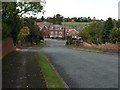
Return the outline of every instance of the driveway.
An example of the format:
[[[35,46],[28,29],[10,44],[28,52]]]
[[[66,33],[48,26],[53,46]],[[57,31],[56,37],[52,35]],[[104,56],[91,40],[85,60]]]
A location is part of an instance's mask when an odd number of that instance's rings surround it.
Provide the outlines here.
[[[99,53],[92,52],[80,51],[73,50],[66,47],[65,46],[65,41],[63,40],[54,40],[46,39],[47,43],[45,47],[41,49],[47,56],[52,65],[53,65],[60,75],[68,85],[71,88],[117,88],[118,86],[118,56],[116,55],[111,55]]]

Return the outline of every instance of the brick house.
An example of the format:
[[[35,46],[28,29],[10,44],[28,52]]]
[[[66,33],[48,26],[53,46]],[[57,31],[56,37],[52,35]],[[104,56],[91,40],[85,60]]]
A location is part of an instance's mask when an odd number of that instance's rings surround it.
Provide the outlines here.
[[[66,32],[67,36],[72,36],[72,38],[76,38],[77,39],[79,35],[79,32],[77,30],[73,29],[67,29]]]
[[[57,38],[55,39],[59,38],[63,39],[67,36],[72,36],[73,38],[77,38],[79,34],[79,32],[74,29],[71,29],[70,27],[63,25],[55,25],[51,23],[45,22],[37,22],[37,24],[40,29],[41,34],[45,37],[43,38]]]
[[[42,34],[44,38],[49,38],[50,36],[49,35],[49,31],[50,23],[46,22],[37,22],[37,24],[41,33]]]
[[[51,38],[65,38],[65,29],[64,25],[50,25],[49,31],[50,37]]]

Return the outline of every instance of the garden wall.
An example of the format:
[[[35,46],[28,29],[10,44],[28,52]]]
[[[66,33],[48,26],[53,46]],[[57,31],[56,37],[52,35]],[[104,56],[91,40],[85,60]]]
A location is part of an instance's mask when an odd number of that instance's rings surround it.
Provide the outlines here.
[[[85,43],[87,42],[83,42],[83,46],[87,47],[91,47],[100,49],[104,49],[115,50],[120,50],[120,43],[113,44],[111,43],[99,44],[100,45]]]
[[[2,41],[2,44],[1,43],[0,45],[2,45],[2,52],[2,56],[4,56],[9,53],[15,50],[15,47],[13,43],[13,39],[12,38],[8,38]]]

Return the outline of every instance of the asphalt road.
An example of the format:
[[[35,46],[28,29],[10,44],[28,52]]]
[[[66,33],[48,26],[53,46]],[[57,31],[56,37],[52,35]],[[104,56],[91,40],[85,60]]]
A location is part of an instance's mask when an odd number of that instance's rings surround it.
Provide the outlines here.
[[[53,65],[60,75],[68,85],[71,88],[118,88],[118,56],[116,55],[111,55],[99,53],[92,52],[80,51],[73,50],[66,47],[65,46],[65,41],[61,40],[50,40],[48,39],[45,47],[41,49],[47,56],[52,65]]]

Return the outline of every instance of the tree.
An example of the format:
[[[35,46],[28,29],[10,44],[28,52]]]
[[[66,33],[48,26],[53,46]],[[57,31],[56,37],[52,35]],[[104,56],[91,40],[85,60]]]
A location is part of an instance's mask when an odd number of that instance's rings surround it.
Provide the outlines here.
[[[101,35],[103,28],[103,22],[97,21],[95,22],[93,22],[86,26],[80,33],[80,35],[83,39],[85,41],[89,43],[92,43],[97,44],[101,43]]]
[[[25,26],[22,28],[21,29],[17,37],[17,40],[20,40],[22,43],[25,42],[26,38],[30,33],[30,31],[28,27],[26,26]]]
[[[24,26],[20,31],[20,33],[19,34],[25,37],[30,34],[30,31],[28,27],[26,26]]]
[[[30,44],[36,43],[37,45],[40,41],[42,36],[37,25],[35,24],[36,20],[36,19],[31,17],[29,18],[24,18],[24,23],[25,21],[24,25],[28,27],[29,27],[30,32],[31,33],[27,36],[26,41],[32,43]]]
[[[44,16],[42,16],[41,19],[42,23],[45,19]]]
[[[112,29],[110,33],[110,37],[109,35],[110,38],[110,41],[113,43],[120,42],[120,28],[115,27],[115,28]]]
[[[3,22],[2,27],[3,27],[2,29],[3,33],[2,36],[3,34],[3,39],[9,37],[10,35],[13,39],[14,41],[14,45],[15,44],[17,36],[20,30],[21,26],[21,20],[20,18],[23,14],[31,12],[34,14],[38,13],[36,12],[41,12],[43,8],[42,3],[41,5],[42,1],[40,2],[17,2],[19,3],[15,2],[2,2],[2,24]]]
[[[115,25],[113,29],[111,30],[109,38],[110,38],[110,42],[114,43],[119,42],[120,42],[120,20],[119,18],[117,22],[115,19]]]
[[[110,33],[114,26],[114,24],[112,20],[112,18],[108,18],[108,19],[105,23],[103,32],[102,33],[102,41],[103,43],[111,41],[110,40],[110,36],[109,38]]]
[[[120,28],[120,20],[119,18],[116,24],[116,27],[119,28]]]
[[[62,24],[63,20],[63,16],[59,14],[57,14],[52,17],[47,18],[47,21],[54,24]]]

